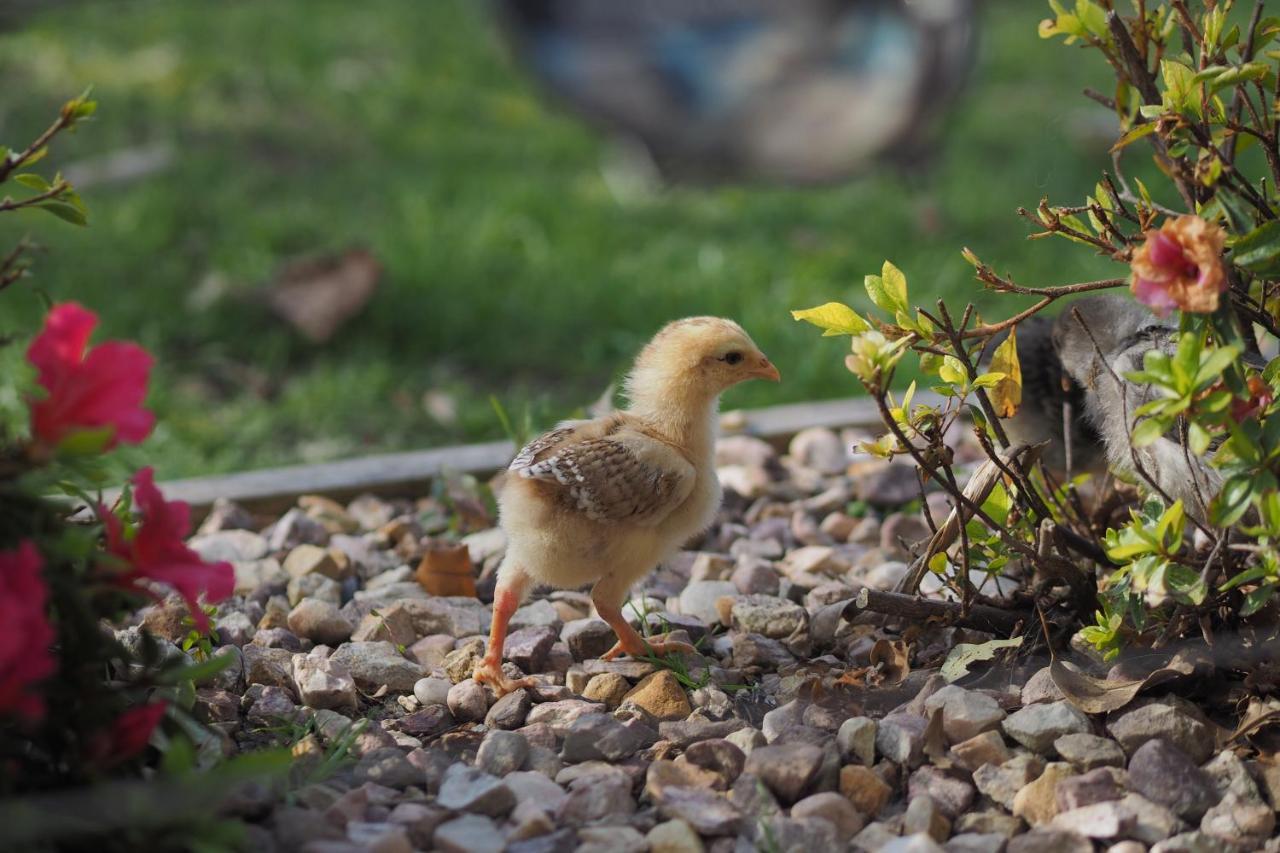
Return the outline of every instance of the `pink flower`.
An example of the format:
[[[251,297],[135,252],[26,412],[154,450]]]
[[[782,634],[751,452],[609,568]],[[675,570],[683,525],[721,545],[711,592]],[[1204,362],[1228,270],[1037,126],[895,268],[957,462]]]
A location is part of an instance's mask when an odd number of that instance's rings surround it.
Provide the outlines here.
[[[86,351],[89,338],[97,321],[96,315],[76,303],[63,303],[52,308],[46,319],[44,328],[27,349],[27,359],[38,369],[38,381],[46,393],[43,398],[32,402],[32,432],[40,444],[51,450],[76,433],[86,431],[105,431],[106,436],[105,450],[120,442],[139,443],[149,434],[154,423],[154,414],[140,407],[145,396],[152,358],[143,348],[131,342],[108,341]]]
[[[99,732],[90,739],[88,749],[90,760],[102,767],[110,767],[138,755],[147,745],[153,732],[166,712],[167,703],[161,700],[126,710],[113,721],[109,729]]]
[[[1185,215],[1164,223],[1160,229],[1145,232],[1146,241],[1135,254],[1131,263],[1132,273],[1131,290],[1137,299],[1147,305],[1159,316],[1164,316],[1173,308],[1194,313],[1210,313],[1217,310],[1220,295],[1229,287],[1221,255],[1227,238],[1222,228],[1197,216]]]
[[[1261,414],[1274,402],[1274,393],[1262,378],[1256,375],[1250,375],[1247,380],[1248,391],[1250,395],[1248,399],[1233,398],[1230,409],[1232,418],[1238,423]]]
[[[211,604],[225,599],[233,593],[235,572],[229,562],[207,563],[183,542],[190,530],[189,506],[183,501],[166,502],[154,482],[154,471],[149,467],[138,472],[133,479],[136,506],[141,510],[142,520],[131,537],[126,537],[120,520],[107,511],[103,513],[107,526],[107,550],[126,564],[127,568],[113,579],[115,584],[136,589],[158,599],[158,595],[145,587],[147,582],[162,584],[176,590],[185,600],[198,629],[207,630],[208,618],[198,604],[201,595]]]
[[[56,663],[50,649],[56,635],[46,616],[47,587],[41,574],[43,560],[31,541],[23,541],[16,551],[0,552],[0,714],[15,714],[36,722],[44,716],[44,697],[32,689],[33,685],[56,672]]]

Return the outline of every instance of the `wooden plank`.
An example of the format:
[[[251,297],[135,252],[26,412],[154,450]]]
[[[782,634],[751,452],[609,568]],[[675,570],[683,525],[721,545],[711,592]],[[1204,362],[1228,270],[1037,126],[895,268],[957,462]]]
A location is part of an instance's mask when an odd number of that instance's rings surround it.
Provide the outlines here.
[[[509,440],[487,443],[374,455],[328,463],[280,467],[223,475],[169,481],[161,484],[166,497],[190,503],[195,520],[202,518],[216,499],[224,497],[257,512],[281,512],[303,494],[322,494],[345,500],[364,492],[388,496],[408,496],[425,494],[432,480],[447,472],[487,476],[505,467],[515,451]],[[879,427],[880,421],[874,402],[865,397],[775,406],[763,409],[728,412],[722,417],[725,434],[750,433],[782,447],[796,432],[809,427]],[[939,398],[927,392],[916,396],[920,403],[936,404]]]

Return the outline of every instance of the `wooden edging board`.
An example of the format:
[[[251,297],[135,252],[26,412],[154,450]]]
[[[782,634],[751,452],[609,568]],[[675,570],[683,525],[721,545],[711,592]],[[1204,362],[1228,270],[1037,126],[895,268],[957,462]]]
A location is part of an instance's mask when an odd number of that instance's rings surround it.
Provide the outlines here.
[[[238,473],[168,481],[160,485],[168,500],[183,500],[191,505],[194,520],[202,518],[216,499],[225,498],[256,512],[279,512],[292,505],[299,495],[318,494],[345,500],[365,492],[385,496],[408,496],[424,494],[431,481],[445,472],[486,476],[504,468],[515,453],[511,441],[496,442],[374,455],[326,463],[271,468]],[[878,427],[881,421],[873,400],[863,397],[775,406],[762,409],[727,412],[721,417],[724,434],[750,434],[780,445],[807,427]],[[915,401],[933,406],[941,399],[931,394],[918,394]]]

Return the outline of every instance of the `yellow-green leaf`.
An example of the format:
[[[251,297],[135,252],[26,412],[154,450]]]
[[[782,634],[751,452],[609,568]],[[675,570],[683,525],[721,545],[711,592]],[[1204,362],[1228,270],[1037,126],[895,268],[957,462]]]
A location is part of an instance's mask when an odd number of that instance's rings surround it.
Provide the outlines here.
[[[995,349],[990,366],[992,371],[1004,374],[1002,380],[991,390],[990,398],[997,416],[1004,418],[1014,417],[1022,401],[1022,377],[1016,342],[1016,327],[1010,329],[1010,335]]]
[[[849,306],[836,302],[829,302],[815,308],[792,311],[793,319],[808,322],[824,330],[824,336],[851,335],[867,331],[871,328],[867,321],[856,314]]]

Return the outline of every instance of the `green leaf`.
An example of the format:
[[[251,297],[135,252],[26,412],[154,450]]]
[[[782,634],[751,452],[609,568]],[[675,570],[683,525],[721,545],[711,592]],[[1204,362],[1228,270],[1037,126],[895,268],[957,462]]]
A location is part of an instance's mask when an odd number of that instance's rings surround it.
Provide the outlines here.
[[[1272,597],[1276,588],[1275,582],[1269,582],[1246,595],[1245,600],[1240,612],[1241,617],[1246,617],[1255,613],[1266,605]]]
[[[1156,122],[1144,122],[1132,127],[1126,132],[1112,145],[1111,150],[1113,152],[1121,150],[1131,144],[1151,134],[1156,130],[1157,126]]]
[[[863,333],[871,329],[871,325],[848,306],[838,302],[829,302],[815,308],[791,311],[794,320],[808,322],[822,329],[825,336],[850,335]]]
[[[967,379],[967,374],[961,362],[956,357],[948,355],[944,357],[942,366],[939,371],[939,378],[948,383],[959,386],[964,385]]]
[[[946,682],[951,683],[967,675],[969,666],[978,661],[991,660],[999,650],[1007,648],[1019,648],[1022,643],[1022,636],[1005,639],[998,639],[979,644],[960,643],[955,646],[947,656],[939,672]]]
[[[115,429],[112,425],[98,428],[78,430],[70,434],[59,443],[57,449],[58,453],[76,457],[98,455],[104,452],[115,434]]]
[[[1153,416],[1140,422],[1134,430],[1132,436],[1132,443],[1135,448],[1140,448],[1151,444],[1163,436],[1169,430],[1169,425],[1164,418]]]
[[[46,179],[39,175],[34,173],[22,173],[13,176],[14,180],[23,185],[40,192],[45,192],[52,188]]]
[[[1211,504],[1211,518],[1214,526],[1229,526],[1239,520],[1249,508],[1256,486],[1253,475],[1249,473],[1234,474],[1225,481],[1218,495]]]
[[[1016,327],[1010,329],[1009,335],[994,351],[991,362],[992,371],[1001,375],[1001,380],[991,394],[991,402],[998,417],[1006,418],[1014,417],[1022,402],[1022,372],[1017,350],[1016,335]]]
[[[84,212],[73,205],[63,202],[50,200],[36,205],[39,209],[44,210],[65,221],[80,226],[87,226],[87,218]]]
[[[1189,427],[1188,436],[1188,442],[1189,448],[1194,455],[1201,456],[1207,451],[1212,439],[1211,434],[1202,426],[1197,422],[1192,421]]]
[[[909,310],[907,290],[907,281],[905,275],[887,259],[882,265],[881,279],[885,290],[892,298],[897,309],[905,312]]]
[[[198,662],[168,670],[161,674],[158,680],[161,684],[176,685],[185,682],[201,683],[230,666],[236,658],[230,655],[216,655],[204,661]]]
[[[1280,220],[1270,220],[1237,240],[1232,251],[1232,261],[1237,265],[1263,276],[1280,274]]]

